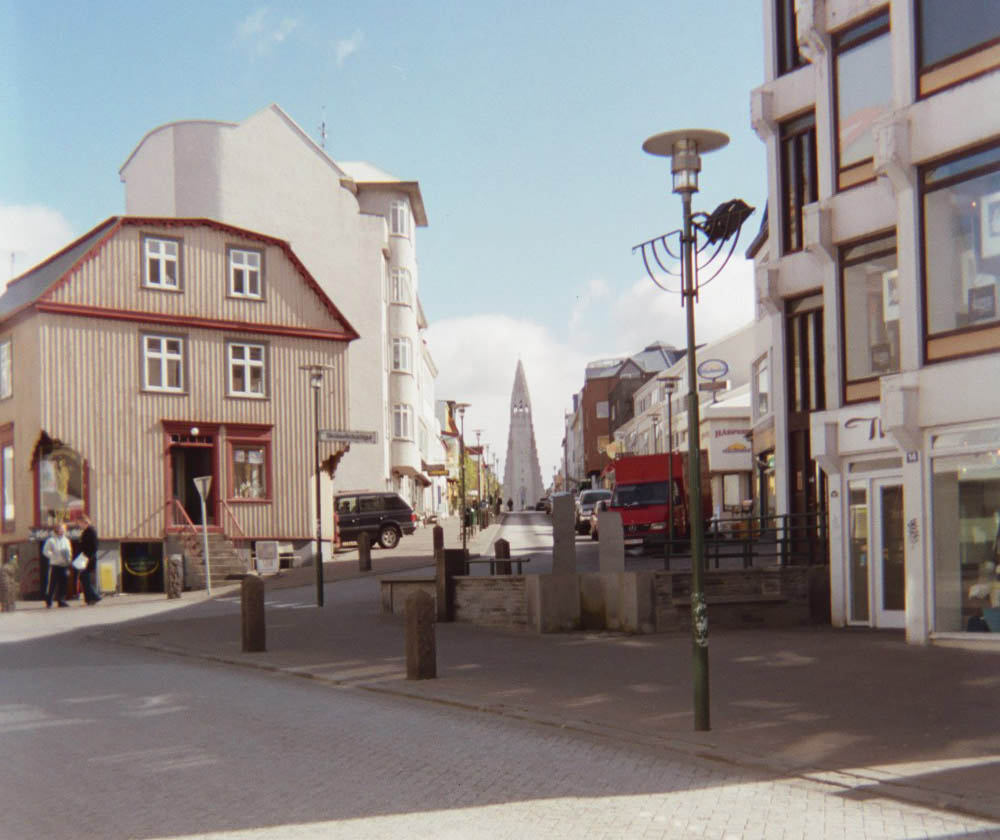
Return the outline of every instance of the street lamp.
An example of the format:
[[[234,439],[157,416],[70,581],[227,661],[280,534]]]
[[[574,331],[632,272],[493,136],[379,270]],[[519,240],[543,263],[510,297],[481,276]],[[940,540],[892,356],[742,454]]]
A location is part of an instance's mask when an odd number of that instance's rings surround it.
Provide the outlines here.
[[[314,400],[314,447],[316,535],[316,552],[315,557],[316,577],[316,598],[318,607],[324,607],[321,516],[322,511],[319,446],[320,430],[320,393],[322,386],[324,372],[328,366],[314,364],[301,366],[300,369],[309,373],[310,386],[313,390]]]
[[[696,362],[694,304],[699,288],[718,276],[735,250],[740,227],[754,210],[739,199],[724,203],[710,215],[700,213],[692,216],[691,195],[698,191],[698,174],[701,168],[700,155],[725,147],[730,140],[724,133],[701,129],[685,129],[654,135],[645,141],[642,148],[649,154],[671,158],[672,190],[682,197],[683,229],[637,245],[632,251],[641,249],[647,275],[661,288],[670,291],[658,278],[651,265],[650,256],[662,272],[676,275],[660,258],[656,248],[664,248],[671,260],[680,260],[681,302],[686,307],[688,395],[688,478],[691,557],[691,595],[695,730],[702,731],[710,730],[708,651],[708,623],[704,592],[704,544],[700,465],[700,440]],[[722,261],[707,280],[699,281],[698,270],[709,268],[731,239],[731,244]],[[680,255],[672,251],[668,239],[679,235]],[[699,232],[704,240],[700,245],[697,241]]]
[[[665,569],[669,570],[674,539],[674,524],[673,505],[674,497],[673,474],[673,448],[672,425],[672,398],[680,378],[673,376],[664,376],[657,379],[663,384],[667,403],[668,415],[668,526],[667,542],[664,555]]]
[[[465,410],[471,405],[468,403],[453,403],[453,406],[459,417],[460,421],[460,433],[459,437],[460,447],[460,462],[461,522],[462,544],[463,554],[467,551],[466,515],[466,487],[465,464],[464,427],[464,418]]]
[[[651,418],[653,434],[653,454],[658,454],[659,452],[658,430],[659,418],[654,414]]]
[[[474,432],[477,440],[477,449],[478,453],[477,462],[477,489],[476,512],[476,525],[478,530],[481,530],[481,524],[480,519],[482,512],[482,457],[481,438],[482,430],[477,428]]]

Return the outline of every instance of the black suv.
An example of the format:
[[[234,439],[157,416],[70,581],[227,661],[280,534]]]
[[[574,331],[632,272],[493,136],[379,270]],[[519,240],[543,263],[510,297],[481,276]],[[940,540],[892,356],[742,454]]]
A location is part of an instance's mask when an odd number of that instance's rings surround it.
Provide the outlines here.
[[[347,542],[356,542],[362,532],[367,532],[372,542],[377,541],[383,548],[390,549],[397,546],[402,535],[414,533],[417,518],[410,506],[395,492],[344,492],[335,494],[334,505],[340,539]]]

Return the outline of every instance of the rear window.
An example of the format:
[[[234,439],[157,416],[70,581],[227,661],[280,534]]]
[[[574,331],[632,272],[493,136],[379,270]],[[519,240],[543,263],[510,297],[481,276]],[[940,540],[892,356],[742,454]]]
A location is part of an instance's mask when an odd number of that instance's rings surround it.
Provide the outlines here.
[[[603,499],[607,499],[611,497],[611,492],[606,490],[598,490],[596,491],[585,491],[580,495],[579,500],[581,504],[593,504]]]
[[[402,498],[395,494],[394,496],[388,497],[386,501],[386,508],[392,510],[410,510],[409,506]]]

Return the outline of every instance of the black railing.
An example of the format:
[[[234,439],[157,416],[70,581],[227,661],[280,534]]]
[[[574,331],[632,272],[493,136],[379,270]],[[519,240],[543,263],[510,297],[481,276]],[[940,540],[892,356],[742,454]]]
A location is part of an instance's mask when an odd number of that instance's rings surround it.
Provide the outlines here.
[[[826,512],[794,514],[715,518],[707,525],[705,536],[705,554],[706,568],[738,565],[747,568],[764,565],[825,565],[829,563],[828,531]],[[689,540],[675,539],[665,552],[665,568],[669,570],[671,556],[684,556],[690,554]]]

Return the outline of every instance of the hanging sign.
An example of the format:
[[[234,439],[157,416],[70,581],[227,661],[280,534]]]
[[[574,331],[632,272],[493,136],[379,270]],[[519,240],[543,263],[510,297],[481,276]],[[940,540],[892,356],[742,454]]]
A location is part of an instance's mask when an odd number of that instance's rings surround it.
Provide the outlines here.
[[[713,380],[720,379],[726,375],[729,371],[728,363],[720,359],[706,359],[697,366],[697,371],[698,375],[705,379]]]

